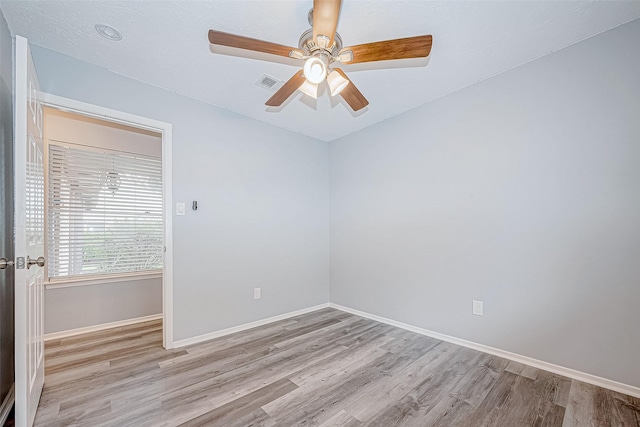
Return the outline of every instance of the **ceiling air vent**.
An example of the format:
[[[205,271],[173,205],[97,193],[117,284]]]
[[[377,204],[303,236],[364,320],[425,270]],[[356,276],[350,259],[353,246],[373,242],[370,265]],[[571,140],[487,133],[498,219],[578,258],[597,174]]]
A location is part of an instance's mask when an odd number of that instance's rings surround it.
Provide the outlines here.
[[[272,76],[265,74],[256,82],[256,85],[262,87],[271,91],[275,91],[282,87],[283,82]]]

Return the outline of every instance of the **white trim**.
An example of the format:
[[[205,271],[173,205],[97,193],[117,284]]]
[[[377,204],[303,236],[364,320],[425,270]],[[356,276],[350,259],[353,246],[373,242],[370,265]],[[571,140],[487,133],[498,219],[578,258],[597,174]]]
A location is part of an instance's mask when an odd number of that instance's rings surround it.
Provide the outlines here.
[[[106,284],[139,280],[155,279],[162,278],[162,272],[158,272],[156,273],[151,273],[116,275],[112,277],[103,276],[94,278],[87,278],[79,279],[54,281],[45,282],[45,289],[54,289],[93,285]]]
[[[164,194],[164,222],[165,226],[164,237],[165,254],[164,261],[164,269],[162,283],[163,301],[163,345],[165,349],[170,349],[174,348],[174,325],[173,316],[174,312],[173,283],[173,231],[172,224],[173,212],[172,179],[173,175],[172,168],[172,125],[167,123],[162,135],[162,175]]]
[[[42,103],[46,106],[73,113],[95,118],[103,119],[137,128],[145,129],[155,132],[161,133],[167,126],[172,127],[169,123],[164,122],[132,114],[87,103],[43,92],[42,91],[40,99]]]
[[[26,56],[21,54],[25,49],[26,39],[16,35],[14,46],[14,103],[13,107],[14,125],[14,214],[15,220],[14,227],[14,253],[16,257],[26,257],[25,225],[26,185],[26,169],[24,165],[26,157],[27,120],[26,115],[28,106],[26,96],[18,96],[18,92],[24,93],[27,89],[26,72]],[[15,269],[14,275],[15,327],[15,368],[14,401],[16,405],[15,417],[17,422],[27,424],[28,388],[27,357],[26,326],[26,269]]]
[[[632,396],[640,398],[640,388],[561,366],[539,360],[529,357],[458,338],[414,326],[365,312],[332,303],[329,303],[329,307],[353,314],[403,329],[454,344],[480,351],[524,364],[543,370],[604,388]]]
[[[8,417],[9,414],[14,404],[15,398],[15,384],[12,386],[4,400],[0,406],[0,426],[3,426]]]
[[[221,330],[181,340],[173,342],[176,349],[177,348],[199,343],[231,334],[271,323],[289,318],[308,313],[329,307],[331,303],[325,303],[319,305],[275,316],[268,318]]]
[[[173,337],[173,266],[172,191],[172,124],[107,108],[46,93],[41,93],[41,102],[47,106],[91,117],[103,119],[122,124],[161,133],[162,137],[162,154],[164,210],[164,233],[165,257],[163,275],[163,346],[167,349],[174,348]]]
[[[118,327],[134,325],[134,324],[158,320],[163,318],[163,314],[155,314],[146,316],[107,323],[74,329],[46,334],[44,336],[44,342],[48,341],[60,339],[88,333],[95,332]]]

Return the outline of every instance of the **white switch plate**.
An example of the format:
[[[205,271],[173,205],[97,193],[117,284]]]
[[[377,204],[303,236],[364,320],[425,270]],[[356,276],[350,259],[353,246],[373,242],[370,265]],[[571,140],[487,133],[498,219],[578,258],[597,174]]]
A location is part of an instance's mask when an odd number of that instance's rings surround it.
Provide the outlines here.
[[[473,300],[472,303],[473,307],[472,308],[472,313],[475,315],[482,316],[483,314],[483,303],[484,302],[480,301]]]
[[[177,203],[176,204],[176,215],[184,215],[186,214],[185,203],[183,202],[179,202]]]
[[[261,299],[261,288],[254,288],[254,299]]]

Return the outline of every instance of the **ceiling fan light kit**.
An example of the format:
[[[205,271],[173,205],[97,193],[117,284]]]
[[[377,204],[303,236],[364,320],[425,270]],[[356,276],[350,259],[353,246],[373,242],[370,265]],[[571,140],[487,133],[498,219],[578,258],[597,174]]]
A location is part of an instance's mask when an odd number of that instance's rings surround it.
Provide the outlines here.
[[[318,88],[318,84],[313,83],[306,79],[298,89],[299,90],[303,93],[315,99],[317,99]]]
[[[332,70],[327,77],[327,82],[330,88],[330,92],[333,97],[339,94],[344,90],[349,83],[349,81],[341,76],[336,70]]]
[[[312,83],[317,84],[321,83],[326,78],[328,65],[326,63],[325,56],[321,54],[317,56],[313,56],[307,59],[306,60],[304,65],[303,70],[305,77],[308,81]]]
[[[355,112],[370,104],[341,68],[330,69],[333,62],[348,64],[400,59],[420,58],[429,56],[432,44],[432,35],[426,35],[369,43],[343,48],[342,38],[336,31],[342,0],[314,0],[313,8],[309,15],[309,20],[312,27],[301,35],[297,49],[273,43],[213,30],[209,30],[209,42],[214,45],[238,48],[277,55],[305,61],[302,72],[298,71],[265,103],[269,106],[280,106],[294,93],[299,90],[307,95],[317,99],[318,86],[326,80],[332,96],[340,95]]]

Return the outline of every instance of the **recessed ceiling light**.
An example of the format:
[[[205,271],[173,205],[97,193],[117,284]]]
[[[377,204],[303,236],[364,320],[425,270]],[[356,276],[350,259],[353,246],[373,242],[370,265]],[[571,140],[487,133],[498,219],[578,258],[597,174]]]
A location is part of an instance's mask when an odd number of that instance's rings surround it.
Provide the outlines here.
[[[102,36],[110,40],[114,41],[118,41],[122,40],[122,35],[114,28],[110,26],[102,24],[96,24],[95,27],[96,31]]]

